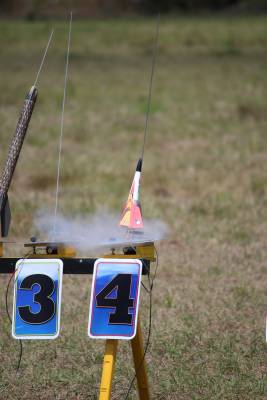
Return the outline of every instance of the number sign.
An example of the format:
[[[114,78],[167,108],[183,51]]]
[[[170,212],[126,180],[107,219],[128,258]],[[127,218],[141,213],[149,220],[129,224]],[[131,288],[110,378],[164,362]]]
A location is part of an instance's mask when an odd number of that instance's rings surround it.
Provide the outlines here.
[[[138,311],[140,286],[141,282],[142,264],[141,260],[131,259],[99,259],[95,262],[90,304],[88,334],[91,338],[132,339],[136,333],[136,326]]]
[[[16,267],[14,290],[12,333],[13,337],[19,339],[54,339],[59,335],[60,323],[60,314],[61,298],[62,282],[63,264],[61,260],[57,259],[24,259],[17,262]]]

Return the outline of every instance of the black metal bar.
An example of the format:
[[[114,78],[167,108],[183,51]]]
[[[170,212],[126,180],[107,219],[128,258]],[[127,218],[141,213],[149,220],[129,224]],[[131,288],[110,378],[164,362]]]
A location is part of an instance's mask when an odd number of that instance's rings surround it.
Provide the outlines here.
[[[60,258],[63,262],[63,274],[93,274],[94,264],[97,259],[95,258]],[[24,258],[0,258],[0,274],[5,274],[14,272],[17,261]],[[150,270],[150,261],[145,259],[141,259],[143,265],[142,274],[147,275]],[[38,258],[35,259],[38,260]]]

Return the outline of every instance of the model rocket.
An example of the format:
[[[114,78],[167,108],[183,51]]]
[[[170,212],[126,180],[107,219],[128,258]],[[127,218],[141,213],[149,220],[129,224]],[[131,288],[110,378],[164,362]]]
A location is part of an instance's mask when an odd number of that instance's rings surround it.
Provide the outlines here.
[[[130,230],[134,230],[143,229],[144,227],[140,199],[140,183],[143,160],[144,156],[144,152],[147,134],[149,123],[149,118],[151,106],[152,87],[157,54],[160,22],[160,14],[158,18],[154,43],[154,47],[151,71],[149,85],[146,114],[144,134],[141,155],[138,161],[134,177],[127,201],[122,213],[119,225],[125,227],[126,227]]]
[[[139,195],[140,195],[140,182],[142,166],[142,161],[141,157],[138,161],[134,177],[125,207],[124,207],[119,225],[127,227],[129,229],[141,229],[144,227],[141,207]]]
[[[11,215],[8,197],[8,192],[12,179],[21,150],[31,117],[37,98],[37,90],[35,86],[32,86],[26,96],[20,116],[17,124],[16,129],[9,148],[8,156],[6,162],[0,181],[0,210],[1,232],[1,237],[6,237],[8,234],[11,219]]]

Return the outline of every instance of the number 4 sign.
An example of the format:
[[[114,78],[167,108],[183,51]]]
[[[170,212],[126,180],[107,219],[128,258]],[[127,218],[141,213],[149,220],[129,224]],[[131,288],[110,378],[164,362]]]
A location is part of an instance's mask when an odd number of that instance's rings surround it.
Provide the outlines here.
[[[142,261],[135,259],[99,259],[95,262],[90,304],[88,333],[90,337],[94,338],[109,339],[132,339],[136,333],[136,325],[138,312],[139,298],[142,270]]]
[[[55,339],[59,334],[61,297],[62,283],[63,264],[61,260],[57,259],[26,259],[17,261],[16,268],[14,290],[12,333],[13,337],[19,339]]]

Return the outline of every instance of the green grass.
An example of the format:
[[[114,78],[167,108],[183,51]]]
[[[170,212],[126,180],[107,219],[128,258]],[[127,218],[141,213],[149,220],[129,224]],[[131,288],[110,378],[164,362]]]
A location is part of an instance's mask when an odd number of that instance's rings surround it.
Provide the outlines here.
[[[154,88],[150,130],[146,149],[142,187],[143,214],[148,218],[159,218],[170,224],[170,238],[159,245],[160,268],[154,291],[153,334],[147,358],[152,399],[236,399],[249,400],[267,398],[265,332],[267,260],[266,240],[267,190],[267,102],[267,17],[219,18],[174,18],[162,18],[159,54]],[[92,213],[101,205],[118,212],[126,198],[141,144],[155,23],[155,19],[116,19],[112,20],[75,22],[73,28],[63,150],[60,210],[67,214]],[[22,238],[33,235],[32,223],[35,211],[44,207],[53,210],[61,102],[63,87],[67,33],[67,24],[42,22],[30,23],[5,21],[0,24],[0,113],[1,131],[0,160],[3,164],[24,94],[34,79],[51,25],[56,25],[55,39],[40,79],[39,98],[10,192],[13,214],[11,236]],[[1,291],[0,380],[0,399],[84,399],[97,398],[104,343],[87,339],[86,330],[91,277],[64,277],[61,337],[51,342],[25,342],[21,371],[17,375],[15,370],[18,354],[18,343],[11,338],[11,329],[4,310],[4,295],[8,277],[0,276]],[[123,342],[119,348],[113,392],[113,399],[122,399],[133,373],[129,344]],[[142,323],[147,333],[149,303],[146,293],[142,293],[141,309]],[[9,254],[21,254],[21,248],[8,248]]]

